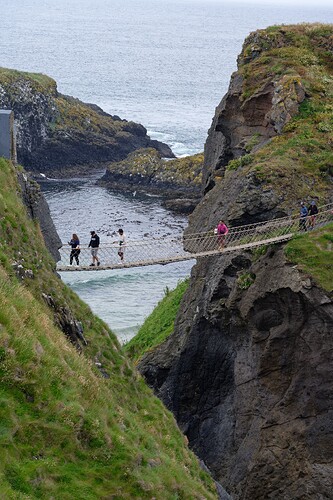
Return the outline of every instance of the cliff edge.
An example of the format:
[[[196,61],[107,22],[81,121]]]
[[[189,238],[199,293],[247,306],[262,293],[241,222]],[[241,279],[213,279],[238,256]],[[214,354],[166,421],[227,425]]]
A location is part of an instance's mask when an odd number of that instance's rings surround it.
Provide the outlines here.
[[[234,499],[265,499],[270,498],[297,499],[330,498],[333,485],[332,369],[333,291],[333,229],[331,225],[312,232],[289,243],[254,251],[198,259],[177,316],[173,333],[161,344],[145,354],[139,362],[139,368],[156,393],[172,411],[192,447]],[[301,25],[297,26],[276,26],[253,33],[246,39],[228,92],[217,109],[205,148],[204,197],[190,217],[187,234],[213,229],[221,217],[230,225],[252,223],[288,214],[297,209],[300,201],[320,200],[320,205],[332,200],[333,130],[332,117],[333,95],[333,25]]]
[[[189,231],[198,232],[210,229],[222,218],[236,225],[256,222],[290,214],[302,200],[317,199],[321,205],[332,200],[333,158],[333,126],[332,122],[333,84],[332,56],[333,52],[333,25],[297,25],[293,26],[275,26],[251,33],[244,43],[238,62],[238,70],[232,75],[229,89],[216,110],[205,146],[203,178],[203,191],[207,195],[198,206],[191,217]]]
[[[152,147],[165,157],[174,157],[172,151],[166,144],[150,139],[145,128],[140,124],[110,115],[96,105],[84,103],[78,99],[58,93],[56,81],[45,75],[0,68],[0,108],[13,109],[17,134],[17,151],[18,161],[28,170],[54,177],[76,175],[92,171],[102,163],[122,160],[133,150],[145,147]]]

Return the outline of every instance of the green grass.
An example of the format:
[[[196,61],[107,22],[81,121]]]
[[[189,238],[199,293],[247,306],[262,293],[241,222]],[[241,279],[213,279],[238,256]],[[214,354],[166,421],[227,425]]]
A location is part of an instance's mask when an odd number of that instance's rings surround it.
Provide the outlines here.
[[[164,298],[159,303],[151,314],[146,320],[135,337],[124,346],[124,350],[132,359],[137,361],[140,358],[147,352],[163,342],[164,342],[173,331],[174,327],[174,322],[179,309],[180,303],[188,286],[188,280],[179,283],[177,287],[172,291],[167,290]]]
[[[0,378],[0,497],[12,500],[53,498],[64,500],[80,499],[93,500],[104,498],[126,499],[141,498],[175,499],[216,498],[215,486],[209,476],[202,471],[195,456],[189,451],[172,415],[152,393],[122,351],[115,337],[105,324],[59,279],[54,271],[54,263],[45,249],[38,224],[28,218],[25,209],[17,195],[19,191],[14,166],[0,158]],[[88,344],[80,355],[57,326],[57,310],[67,308],[76,320],[81,321]],[[17,279],[12,263],[20,260],[24,269],[33,269],[34,278]],[[52,295],[56,308],[49,308],[41,294]],[[97,360],[110,378],[103,378],[96,365]],[[22,242],[23,237],[28,239],[26,244]]]
[[[11,88],[11,92],[15,91],[15,87],[17,83],[22,80],[28,81],[36,90],[54,95],[56,92],[56,82],[51,78],[41,73],[30,73],[22,71],[0,67],[0,83],[6,87]]]
[[[333,223],[326,226],[296,237],[287,244],[285,248],[285,252],[288,259],[299,266],[303,271],[311,275],[320,286],[329,292],[333,292]]]

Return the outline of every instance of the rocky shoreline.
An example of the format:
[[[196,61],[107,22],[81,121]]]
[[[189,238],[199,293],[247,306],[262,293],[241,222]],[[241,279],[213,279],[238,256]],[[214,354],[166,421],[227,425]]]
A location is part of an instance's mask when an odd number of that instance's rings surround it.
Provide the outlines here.
[[[123,160],[129,153],[139,148],[150,147],[155,149],[164,157],[173,158],[174,155],[168,145],[155,140],[151,140],[146,129],[143,125],[108,114],[96,105],[83,102],[73,97],[64,95],[58,92],[56,82],[46,75],[29,73],[0,68],[0,107],[4,109],[13,109],[17,134],[17,152],[18,162],[28,170],[45,174],[50,177],[67,176],[66,171],[80,173],[88,170],[92,171],[103,163]]]

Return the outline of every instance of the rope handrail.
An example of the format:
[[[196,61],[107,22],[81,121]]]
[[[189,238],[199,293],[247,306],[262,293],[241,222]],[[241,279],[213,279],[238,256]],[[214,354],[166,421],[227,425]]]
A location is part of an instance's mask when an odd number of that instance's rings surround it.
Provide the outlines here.
[[[300,215],[284,217],[257,223],[230,228],[228,235],[219,235],[210,230],[204,233],[196,233],[155,238],[151,237],[141,240],[130,240],[120,247],[118,242],[108,243],[100,246],[98,250],[98,258],[102,264],[97,269],[112,269],[122,267],[134,267],[160,263],[175,262],[244,249],[290,239],[293,235],[312,229],[314,224],[320,226],[333,220],[333,203],[323,205],[324,211],[321,206],[318,213],[314,216],[300,217]],[[92,259],[89,245],[81,245],[79,254],[67,244],[60,249],[61,261],[57,265],[58,270],[91,269]],[[124,255],[125,260],[121,260]]]
[[[269,219],[262,221],[254,223],[246,224],[235,226],[230,226],[229,231],[244,228],[259,227],[259,226],[267,224],[276,222],[277,223],[281,222],[284,220],[291,220],[289,219],[294,218],[298,219],[299,217],[299,213],[295,214],[287,215],[288,216],[279,217],[275,219]],[[318,208],[318,212],[325,212],[330,210],[333,209],[333,202],[327,204],[319,206]],[[200,232],[188,233],[188,236],[192,236],[205,234],[208,232],[206,231],[202,232]],[[208,231],[212,231],[215,229],[213,228]]]

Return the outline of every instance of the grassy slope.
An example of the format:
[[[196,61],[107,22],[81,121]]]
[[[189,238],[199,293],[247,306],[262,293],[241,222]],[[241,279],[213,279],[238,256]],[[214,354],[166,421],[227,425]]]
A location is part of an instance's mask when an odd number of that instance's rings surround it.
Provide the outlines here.
[[[266,189],[272,188],[281,196],[282,204],[289,208],[296,200],[317,198],[323,203],[329,198],[332,192],[333,158],[333,59],[332,55],[333,25],[316,25],[276,26],[258,31],[254,42],[244,47],[242,56],[246,58],[258,47],[260,55],[254,59],[241,64],[239,70],[244,79],[243,92],[244,101],[270,81],[278,81],[283,94],[293,93],[296,85],[301,84],[306,92],[306,99],[300,106],[300,113],[285,126],[282,134],[274,138],[264,147],[252,154],[249,147],[249,154],[238,160],[231,161],[227,168],[229,176],[234,170],[242,166],[245,175],[251,171],[262,181]],[[257,143],[253,136],[253,147]]]
[[[21,96],[22,92],[22,82],[26,82],[35,93],[42,93],[44,96],[51,97],[55,106],[53,113],[53,118],[48,125],[51,131],[64,131],[68,129],[75,130],[79,132],[83,132],[87,131],[100,134],[104,134],[111,137],[120,134],[127,135],[123,128],[130,129],[132,123],[119,120],[114,120],[109,116],[104,116],[98,113],[77,99],[67,97],[62,95],[57,92],[57,86],[56,81],[46,75],[37,73],[31,73],[0,67],[0,85],[4,87],[14,100]]]
[[[26,217],[25,210],[17,196],[18,187],[14,170],[8,162],[0,159],[0,356],[0,441],[1,451],[0,474],[0,497],[8,499],[41,498],[70,499],[131,498],[215,498],[214,486],[187,448],[172,416],[155,397],[132,368],[111,332],[52,272],[54,266],[43,245],[38,225]],[[82,321],[88,346],[81,356],[54,324],[52,312],[43,301],[41,293],[51,294],[55,301],[70,308],[77,319]],[[24,267],[33,270],[35,278],[21,282],[14,275],[11,263],[18,258]],[[110,378],[102,378],[93,361],[97,356]]]
[[[286,255],[291,262],[298,264],[301,269],[312,276],[319,285],[329,292],[333,292],[333,223],[326,226],[296,237],[287,244],[285,248]]]
[[[151,314],[147,318],[137,334],[133,339],[124,346],[124,349],[132,359],[137,360],[143,356],[147,351],[152,349],[163,342],[173,331],[174,323],[179,307],[182,298],[188,286],[188,280],[180,282],[174,291],[167,291],[164,298],[159,303]]]

